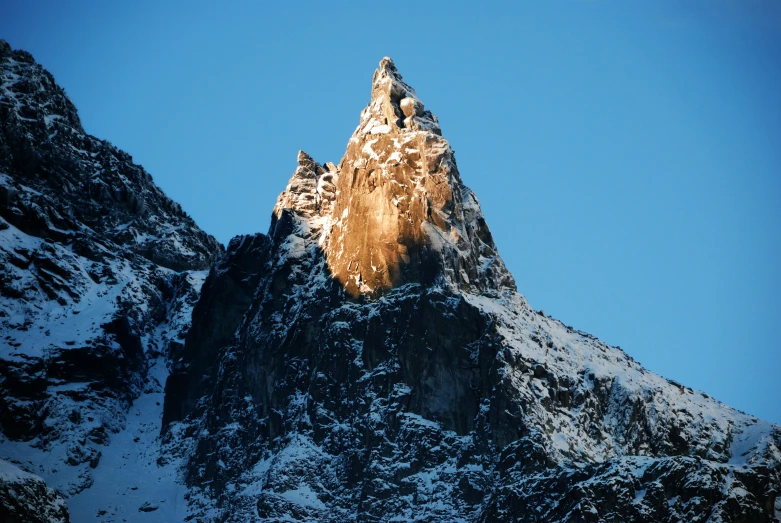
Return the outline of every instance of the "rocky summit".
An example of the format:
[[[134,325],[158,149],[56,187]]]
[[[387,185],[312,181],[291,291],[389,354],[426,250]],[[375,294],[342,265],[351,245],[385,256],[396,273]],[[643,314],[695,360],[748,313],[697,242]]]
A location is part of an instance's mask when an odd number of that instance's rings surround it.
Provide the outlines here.
[[[0,43],[0,390],[0,516],[5,521],[245,521],[376,522],[772,522],[781,520],[781,428],[732,409],[700,392],[646,371],[626,353],[529,307],[502,261],[474,193],[465,186],[438,121],[386,57],[372,79],[371,98],[340,162],[322,164],[300,151],[295,171],[274,207],[268,233],[235,237],[225,250],[164,195],[126,153],[85,133],[67,96],[29,54]]]

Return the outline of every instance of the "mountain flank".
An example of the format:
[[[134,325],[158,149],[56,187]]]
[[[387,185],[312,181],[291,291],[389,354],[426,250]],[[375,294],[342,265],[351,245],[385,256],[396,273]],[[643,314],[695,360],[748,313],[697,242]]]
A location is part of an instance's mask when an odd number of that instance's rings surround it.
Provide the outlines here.
[[[273,209],[268,232],[236,237],[224,249],[163,193],[127,153],[84,132],[73,103],[33,57],[0,41],[0,508],[3,521],[436,522],[773,522],[781,520],[781,427],[737,411],[703,394],[647,371],[625,352],[531,308],[500,256],[475,194],[466,185],[437,119],[387,57],[372,77],[370,99],[339,163],[320,162],[299,151],[296,169]]]

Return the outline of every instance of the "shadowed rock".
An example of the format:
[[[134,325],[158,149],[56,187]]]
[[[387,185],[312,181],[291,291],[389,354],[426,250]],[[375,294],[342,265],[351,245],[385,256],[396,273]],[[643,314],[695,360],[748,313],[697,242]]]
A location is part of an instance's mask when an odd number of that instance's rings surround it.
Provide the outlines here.
[[[205,272],[225,249],[201,228],[153,182],[151,176],[125,152],[83,131],[75,106],[54,79],[28,52],[16,50],[0,39],[0,433],[0,457],[22,462],[64,496],[75,496],[94,485],[96,470],[119,432],[126,427],[126,412],[140,397],[160,392],[170,353],[181,346]],[[0,510],[0,521],[35,521],[34,517],[4,519],[6,514]]]
[[[70,521],[68,510],[64,499],[47,486],[41,478],[22,470],[9,462],[0,460],[0,520],[4,523],[66,523]]]

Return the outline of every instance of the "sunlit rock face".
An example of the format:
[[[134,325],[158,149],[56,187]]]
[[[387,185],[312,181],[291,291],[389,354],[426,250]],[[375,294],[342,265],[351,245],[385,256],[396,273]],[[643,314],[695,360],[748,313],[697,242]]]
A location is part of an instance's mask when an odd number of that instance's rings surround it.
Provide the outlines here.
[[[484,291],[514,288],[514,281],[498,255],[474,194],[462,184],[450,145],[442,136],[436,116],[426,110],[412,88],[404,82],[390,59],[385,57],[373,77],[371,103],[362,113],[359,125],[348,142],[347,150],[338,167],[331,164],[322,167],[304,153],[299,153],[299,165],[286,190],[280,197],[274,211],[277,220],[285,208],[312,217],[320,217],[324,233],[320,245],[324,249],[329,271],[350,296],[366,295],[376,297],[390,289],[407,283],[438,284],[466,290]]]
[[[514,282],[502,263],[473,194],[461,184],[452,149],[442,136],[436,116],[426,110],[413,89],[405,83],[390,59],[385,57],[373,77],[371,104],[362,112],[360,124],[349,141],[346,153],[340,164],[333,215],[333,225],[326,253],[329,269],[352,297],[361,293],[376,294],[406,283],[436,284],[438,280],[459,288],[484,290],[514,287]]]

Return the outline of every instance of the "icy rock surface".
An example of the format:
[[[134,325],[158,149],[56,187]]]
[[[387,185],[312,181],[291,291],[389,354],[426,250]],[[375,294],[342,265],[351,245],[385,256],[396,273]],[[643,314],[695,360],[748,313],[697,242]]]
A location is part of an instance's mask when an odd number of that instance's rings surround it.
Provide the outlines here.
[[[153,183],[151,177],[124,152],[84,132],[73,104],[49,74],[25,51],[13,51],[6,42],[0,40],[0,457],[38,475],[69,504],[72,518],[77,521],[137,519],[139,505],[158,502],[165,482],[165,496],[183,488],[175,484],[175,467],[158,465],[157,440],[162,420],[163,392],[171,356],[183,345],[200,288],[210,266],[224,252],[221,245],[203,231]],[[172,520],[168,512],[160,520]]]
[[[386,57],[373,77],[372,97],[339,165],[319,163],[299,152],[297,168],[275,206],[268,234],[237,238],[209,274],[194,315],[194,325],[166,386],[164,447],[173,457],[182,459],[192,518],[208,521],[413,521],[472,522],[506,521],[771,522],[779,518],[781,428],[725,406],[702,393],[650,373],[622,351],[532,309],[520,294],[499,256],[474,194],[462,184],[453,153],[436,120]]]
[[[42,479],[32,474],[26,472],[6,461],[0,460],[0,521],[7,523],[66,523],[70,522],[67,508],[64,499],[48,488]]]

